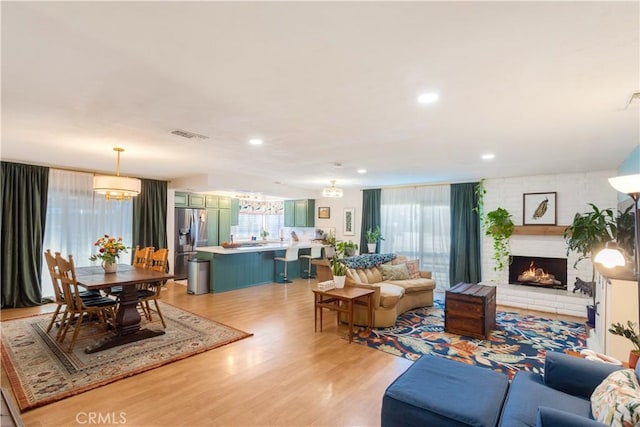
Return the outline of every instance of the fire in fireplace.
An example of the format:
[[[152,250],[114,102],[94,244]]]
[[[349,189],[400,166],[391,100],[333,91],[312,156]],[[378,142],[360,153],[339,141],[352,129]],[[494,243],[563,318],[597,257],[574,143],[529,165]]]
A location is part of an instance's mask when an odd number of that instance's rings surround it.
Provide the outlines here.
[[[520,256],[513,256],[512,261],[509,267],[509,283],[529,286],[533,286],[557,289],[567,289],[567,258],[553,258]]]

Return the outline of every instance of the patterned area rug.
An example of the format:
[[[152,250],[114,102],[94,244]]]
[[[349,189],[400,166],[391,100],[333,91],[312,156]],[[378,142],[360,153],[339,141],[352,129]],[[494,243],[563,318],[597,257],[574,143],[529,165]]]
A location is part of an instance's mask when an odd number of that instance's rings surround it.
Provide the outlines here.
[[[164,335],[113,348],[92,354],[85,354],[84,349],[106,334],[101,327],[86,325],[81,331],[72,354],[65,353],[70,339],[70,333],[65,340],[65,345],[61,346],[55,339],[57,327],[53,327],[49,334],[45,333],[51,314],[2,322],[1,341],[2,362],[7,372],[19,406],[22,411],[45,405],[142,372],[248,337],[252,335],[187,312],[162,302],[161,307],[167,327]],[[153,322],[143,322],[143,327],[151,329],[162,329],[156,314]]]
[[[430,354],[444,357],[464,363],[486,367],[507,374],[511,379],[519,369],[543,374],[545,351],[562,351],[566,349],[578,351],[586,347],[586,338],[584,324],[498,311],[496,315],[496,329],[492,333],[489,340],[477,339],[444,332],[444,314],[442,301],[435,301],[433,307],[416,309],[405,313],[399,317],[394,327],[368,331],[362,327],[355,335],[354,341],[385,352],[411,360],[417,360],[421,355]]]

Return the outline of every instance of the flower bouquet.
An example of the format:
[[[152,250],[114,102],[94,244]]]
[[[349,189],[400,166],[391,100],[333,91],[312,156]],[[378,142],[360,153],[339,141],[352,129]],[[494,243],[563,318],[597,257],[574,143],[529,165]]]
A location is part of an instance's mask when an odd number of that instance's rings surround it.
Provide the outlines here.
[[[104,236],[99,238],[93,245],[99,247],[98,253],[93,255],[89,259],[94,262],[98,259],[102,259],[102,266],[105,270],[105,272],[115,272],[115,267],[117,263],[120,253],[124,252],[126,253],[128,248],[124,245],[122,237],[115,238],[105,234]]]

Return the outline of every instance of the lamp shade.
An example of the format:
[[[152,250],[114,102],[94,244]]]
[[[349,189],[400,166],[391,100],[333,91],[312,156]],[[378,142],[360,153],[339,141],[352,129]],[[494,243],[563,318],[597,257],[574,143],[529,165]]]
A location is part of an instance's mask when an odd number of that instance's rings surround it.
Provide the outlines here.
[[[595,255],[594,261],[602,265],[607,268],[611,268],[625,265],[625,260],[623,255],[615,242],[609,242],[604,246],[606,247]]]
[[[619,192],[627,194],[635,194],[640,193],[640,174],[632,174],[630,175],[626,175],[614,177],[608,179],[611,186],[615,188]]]
[[[117,200],[128,199],[138,195],[141,190],[141,182],[139,179],[117,176],[95,175],[93,181],[93,191],[99,194],[104,194],[106,198],[111,199],[119,199]]]

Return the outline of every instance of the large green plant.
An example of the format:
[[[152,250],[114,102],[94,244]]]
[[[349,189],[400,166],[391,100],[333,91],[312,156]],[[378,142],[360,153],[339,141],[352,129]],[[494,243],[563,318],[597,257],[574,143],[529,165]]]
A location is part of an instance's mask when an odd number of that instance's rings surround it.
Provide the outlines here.
[[[350,240],[348,241],[343,241],[337,242],[336,247],[336,252],[338,256],[351,256],[355,255],[355,251],[358,249],[358,245],[352,241]]]
[[[485,234],[493,239],[493,244],[495,265],[493,270],[498,271],[503,270],[510,262],[510,250],[509,239],[513,232],[514,224],[511,218],[511,214],[505,209],[500,207],[485,214],[484,223]]]
[[[367,243],[372,244],[379,243],[377,242],[384,239],[383,235],[382,237],[380,226],[379,225],[372,229],[368,229],[366,232],[366,237]]]
[[[635,351],[640,351],[640,337],[637,331],[637,328],[635,323],[628,321],[626,326],[620,323],[616,323],[612,324],[608,331],[612,334],[615,335],[621,336],[630,340],[634,347]]]

